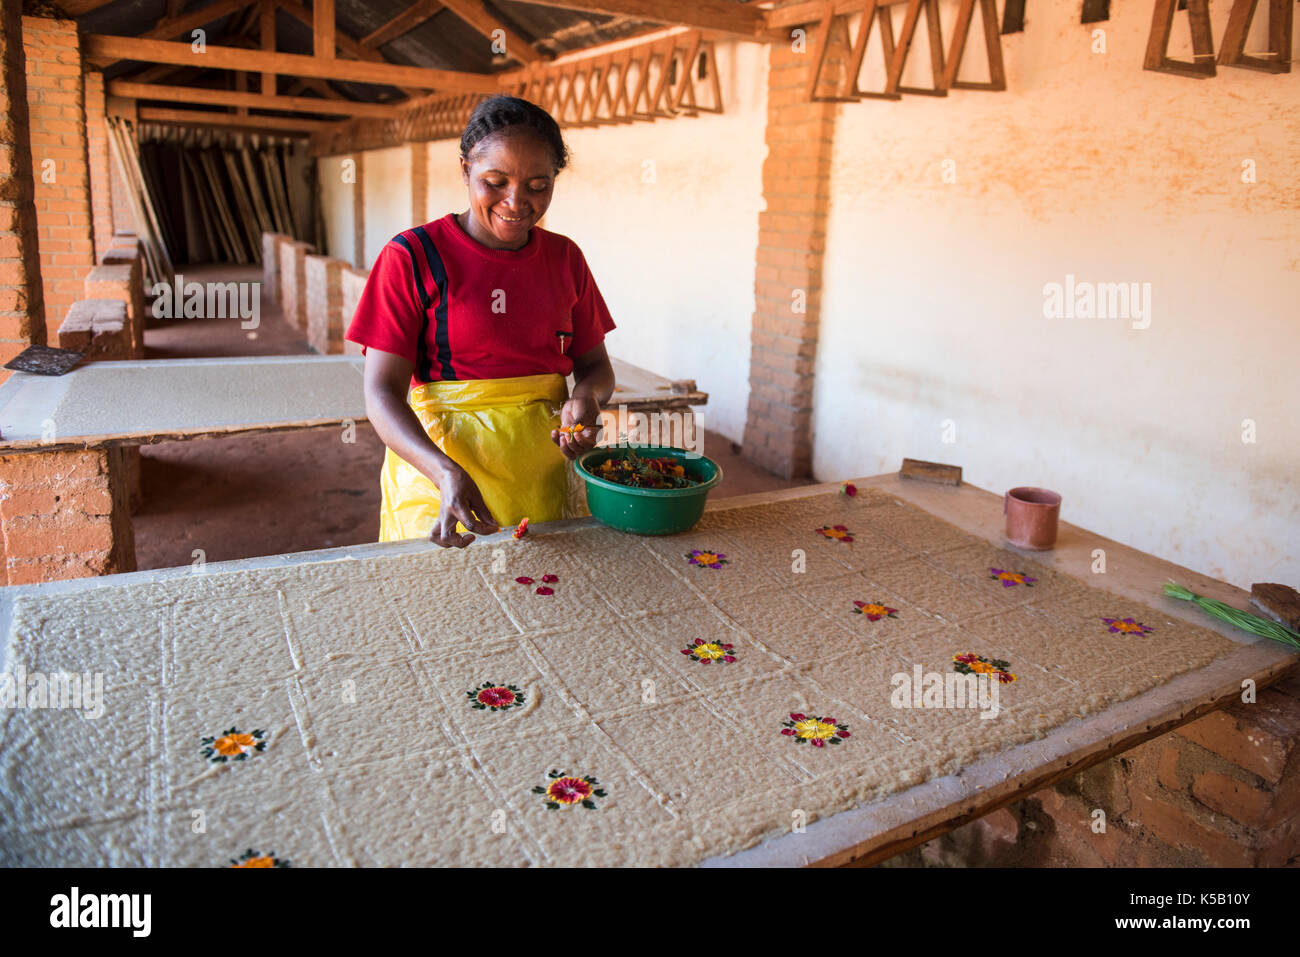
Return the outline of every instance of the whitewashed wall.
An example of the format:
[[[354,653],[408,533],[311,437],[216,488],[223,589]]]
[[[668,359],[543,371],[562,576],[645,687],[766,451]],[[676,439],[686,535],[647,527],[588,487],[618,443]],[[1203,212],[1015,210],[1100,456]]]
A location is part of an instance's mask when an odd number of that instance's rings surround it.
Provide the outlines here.
[[[411,227],[412,195],[411,172],[411,151],[407,145],[386,149],[367,151],[364,160],[364,207],[365,211],[364,268],[368,269],[384,246],[395,235]]]
[[[1141,70],[1151,4],[1113,4],[1105,54],[1091,52],[1093,25],[1079,25],[1079,4],[1037,4],[1025,33],[1004,37],[1009,92],[954,92],[945,99],[914,97],[842,106],[835,144],[822,329],[817,365],[815,471],[821,480],[896,470],[903,455],[958,463],[970,482],[995,491],[1025,483],[1061,491],[1067,520],[1241,586],[1263,580],[1300,584],[1300,393],[1294,365],[1300,349],[1300,150],[1297,145],[1300,87],[1295,78],[1222,67],[1216,79],[1192,80]],[[1150,328],[1134,329],[1134,319],[1044,318],[1044,285],[1077,281],[1150,283]],[[1230,3],[1211,3],[1217,48]],[[1262,49],[1263,9],[1247,49]],[[1242,183],[1243,163],[1254,162],[1258,183]],[[1243,443],[1243,420],[1255,422],[1256,442]],[[953,3],[944,2],[944,23],[952,23]],[[944,424],[955,430],[955,442],[944,442]],[[1187,34],[1181,13],[1174,37]],[[948,161],[956,182],[942,181]]]
[[[325,254],[350,262],[355,262],[354,199],[355,184],[344,182],[344,164],[348,157],[338,156],[318,159],[318,169],[326,242]]]
[[[560,175],[544,227],[572,238],[583,251],[618,327],[605,343],[613,355],[669,378],[694,378],[711,399],[702,410],[704,426],[737,441],[742,437],[748,396],[749,335],[754,306],[753,277],[761,187],[766,101],[767,48],[752,44],[719,43],[725,113],[612,127],[565,130],[572,155],[570,166]],[[458,142],[444,141],[430,144],[430,218],[469,208],[457,162]]]

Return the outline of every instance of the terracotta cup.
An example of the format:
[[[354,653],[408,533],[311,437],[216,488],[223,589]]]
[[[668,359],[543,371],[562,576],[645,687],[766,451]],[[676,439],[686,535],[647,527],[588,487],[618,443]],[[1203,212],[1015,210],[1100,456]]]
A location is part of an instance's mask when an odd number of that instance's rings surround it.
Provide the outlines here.
[[[1016,487],[1004,494],[1004,513],[1006,517],[1006,536],[1009,542],[1017,547],[1033,550],[1047,550],[1054,546],[1057,536],[1061,495],[1046,489],[1031,487]]]

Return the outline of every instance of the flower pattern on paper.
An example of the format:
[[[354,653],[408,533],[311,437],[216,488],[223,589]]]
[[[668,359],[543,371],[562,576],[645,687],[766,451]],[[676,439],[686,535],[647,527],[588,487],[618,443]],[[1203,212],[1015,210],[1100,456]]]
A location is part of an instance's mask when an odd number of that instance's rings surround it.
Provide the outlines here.
[[[282,868],[291,866],[289,861],[277,858],[273,852],[262,854],[253,849],[247,849],[238,859],[231,859],[227,866],[231,868]]]
[[[1001,683],[1010,683],[1018,680],[1016,675],[1010,672],[1009,662],[999,659],[990,659],[970,653],[953,655],[954,669],[957,673],[968,674],[987,675]]]
[[[257,728],[251,732],[240,732],[237,727],[232,727],[218,735],[203,737],[201,741],[201,756],[213,763],[225,763],[229,761],[245,761],[248,757],[266,750],[266,731]]]
[[[1038,580],[1021,573],[990,567],[990,579],[1001,582],[1004,588],[1014,587],[1018,585],[1023,585],[1030,588]]]
[[[708,550],[694,549],[685,555],[690,564],[699,567],[717,569],[724,565],[729,563],[724,553]]]
[[[897,618],[897,609],[875,602],[865,602],[856,600],[852,603],[855,607],[851,611],[864,615],[870,621],[877,621],[884,617]]]
[[[554,590],[551,586],[559,581],[558,576],[551,574],[543,574],[540,580],[543,584],[539,585],[535,590],[535,594],[543,596],[547,596],[555,594]],[[520,576],[515,579],[517,583],[529,586],[537,584],[537,580],[528,576]]]
[[[826,538],[844,543],[852,543],[854,539],[845,525],[836,525],[834,526],[823,526],[815,531]]]
[[[525,693],[517,686],[487,682],[466,693],[471,707],[476,710],[504,711],[511,708],[522,707],[525,703]]]
[[[1111,618],[1101,618],[1102,622],[1109,626],[1109,632],[1142,635],[1152,632],[1153,628],[1140,623],[1130,617],[1125,619]]]
[[[810,716],[800,713],[789,713],[789,720],[782,723],[781,735],[788,737],[797,744],[808,743],[815,747],[823,747],[828,744],[837,745],[850,736],[848,725],[837,723],[833,717],[825,716]]]
[[[719,661],[723,663],[732,663],[736,661],[736,657],[734,653],[734,643],[707,642],[703,639],[696,638],[691,646],[681,649],[681,653],[689,657],[693,660],[707,665],[714,661]]]
[[[594,777],[571,775],[564,771],[553,770],[548,773],[551,782],[545,786],[534,786],[532,793],[546,796],[546,807],[551,810],[580,805],[587,809],[596,809],[597,805],[593,799],[606,797],[607,793]]]

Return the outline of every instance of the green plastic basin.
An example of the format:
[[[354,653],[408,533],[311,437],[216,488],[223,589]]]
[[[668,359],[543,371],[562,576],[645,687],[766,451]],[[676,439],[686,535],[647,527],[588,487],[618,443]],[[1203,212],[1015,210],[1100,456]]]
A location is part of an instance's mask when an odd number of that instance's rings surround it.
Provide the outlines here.
[[[702,516],[709,491],[723,480],[722,470],[715,462],[701,455],[693,455],[681,449],[651,446],[626,446],[594,448],[574,460],[573,467],[586,483],[587,503],[592,515],[604,524],[622,531],[643,535],[666,535],[685,531],[693,527]],[[641,457],[673,457],[681,463],[688,476],[702,484],[683,489],[650,489],[625,486],[600,477],[591,472],[609,457],[621,457],[626,448],[631,448]]]

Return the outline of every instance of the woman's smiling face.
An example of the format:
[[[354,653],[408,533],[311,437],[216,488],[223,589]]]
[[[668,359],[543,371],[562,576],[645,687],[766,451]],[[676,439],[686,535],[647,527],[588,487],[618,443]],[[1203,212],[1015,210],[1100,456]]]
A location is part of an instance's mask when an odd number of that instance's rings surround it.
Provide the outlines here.
[[[470,222],[465,224],[474,238],[492,248],[519,248],[527,242],[530,228],[544,215],[551,201],[555,176],[555,157],[550,147],[538,136],[525,129],[508,128],[481,139],[471,150],[469,160],[461,159],[463,178],[467,185],[471,213]]]

